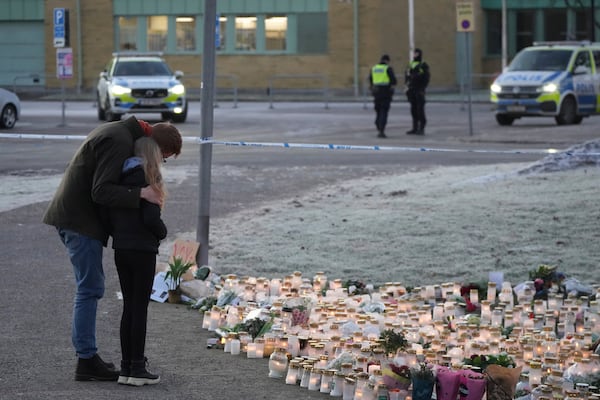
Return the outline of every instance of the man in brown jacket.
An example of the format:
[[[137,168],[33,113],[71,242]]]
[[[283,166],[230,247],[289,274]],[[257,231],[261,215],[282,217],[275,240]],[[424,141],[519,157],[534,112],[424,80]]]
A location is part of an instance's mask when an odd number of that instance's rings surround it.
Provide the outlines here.
[[[181,153],[182,139],[177,128],[167,123],[149,124],[132,116],[125,120],[101,125],[90,133],[75,154],[68,166],[60,184],[43,218],[43,222],[56,227],[73,266],[76,284],[76,293],[73,313],[72,342],[78,357],[75,379],[80,381],[93,380],[116,381],[119,375],[112,363],[104,362],[97,353],[96,340],[96,317],[97,303],[104,293],[104,275],[102,263],[102,252],[107,243],[109,235],[100,213],[101,206],[111,207],[138,208],[141,198],[162,206],[163,198],[150,187],[139,188],[118,185],[124,160],[133,155],[133,142],[142,136],[150,136],[158,143],[165,159]]]

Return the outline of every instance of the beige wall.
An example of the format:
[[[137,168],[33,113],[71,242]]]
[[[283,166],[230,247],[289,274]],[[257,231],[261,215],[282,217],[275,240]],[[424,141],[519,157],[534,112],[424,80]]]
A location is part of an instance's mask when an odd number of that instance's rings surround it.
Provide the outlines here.
[[[329,55],[278,55],[274,56],[258,55],[217,55],[217,75],[237,75],[240,89],[262,90],[267,88],[270,77],[277,74],[325,74],[332,89],[352,91],[355,82],[353,1],[329,0]],[[391,55],[391,63],[401,80],[409,57],[408,1],[392,0],[357,0],[359,10],[358,69],[359,73],[358,80],[362,89],[370,66],[377,62],[383,52]],[[46,0],[46,37],[53,38],[52,11],[55,7],[70,8],[71,44],[74,54],[74,77],[66,82],[66,87],[76,87],[78,80],[78,63],[81,56],[83,60],[82,89],[91,90],[95,87],[99,73],[110,58],[113,51],[114,34],[112,5],[114,0],[81,1],[82,54],[78,54],[76,0]],[[456,21],[454,0],[415,0],[415,45],[423,50],[425,59],[430,65],[432,73],[431,88],[454,88],[456,79]],[[167,55],[167,59],[172,68],[184,71],[187,85],[199,88],[202,62],[201,56]],[[476,27],[478,31],[472,34],[473,48],[473,72],[482,71],[481,33],[482,25],[481,10],[477,6]],[[55,74],[55,49],[49,40],[46,46],[46,67],[49,74]],[[285,81],[285,87],[319,87],[320,81],[299,79]],[[218,86],[228,86],[230,81],[220,79]],[[48,80],[48,87],[60,84],[55,80]],[[486,69],[494,69],[493,63],[486,63]]]

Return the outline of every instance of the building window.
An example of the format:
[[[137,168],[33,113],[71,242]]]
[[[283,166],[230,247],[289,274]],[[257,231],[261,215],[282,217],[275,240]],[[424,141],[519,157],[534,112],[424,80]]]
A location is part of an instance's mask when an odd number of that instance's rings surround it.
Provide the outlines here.
[[[227,27],[227,17],[225,16],[220,16],[218,19],[218,23],[217,32],[219,36],[216,45],[217,43],[217,50],[225,50],[226,48],[226,41],[227,35],[226,37]]]
[[[137,50],[137,17],[119,17],[118,21],[119,35],[119,50]]]
[[[297,38],[298,54],[325,54],[328,50],[328,18],[327,13],[303,13],[297,15]]]
[[[287,21],[287,17],[283,16],[267,16],[265,19],[265,49],[268,51],[282,51],[286,50]]]
[[[590,20],[590,14],[589,10],[576,10],[576,23],[575,40],[594,40],[591,29],[592,24]]]
[[[257,17],[253,16],[239,16],[235,18],[235,30],[236,44],[235,48],[239,51],[256,51],[256,39]]]
[[[501,11],[493,10],[488,10],[486,13],[487,30],[486,45],[486,51],[488,55],[501,55],[502,49],[502,15]]]
[[[148,51],[158,51],[163,52],[167,50],[168,17],[166,16],[149,16],[148,19],[147,31],[148,45]]]
[[[517,32],[516,41],[516,50],[518,51],[524,48],[532,45],[534,40],[535,24],[535,13],[531,9],[526,11],[521,11],[517,12],[516,17]]]
[[[544,40],[549,41],[560,41],[569,39],[567,31],[567,17],[565,9],[548,9],[544,11]]]
[[[176,18],[176,51],[196,51],[196,19],[191,16],[181,16]]]

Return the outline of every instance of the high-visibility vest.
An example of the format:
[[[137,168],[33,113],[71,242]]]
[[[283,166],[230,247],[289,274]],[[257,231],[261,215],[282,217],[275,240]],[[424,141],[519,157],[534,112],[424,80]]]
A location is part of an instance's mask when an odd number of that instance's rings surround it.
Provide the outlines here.
[[[388,75],[387,71],[389,67],[385,64],[378,64],[372,67],[371,76],[372,81],[373,85],[390,85],[390,79]]]
[[[422,61],[418,61],[414,60],[410,62],[409,66],[409,70],[416,72],[417,74],[421,74],[424,73],[423,68],[419,65],[422,64]],[[419,67],[418,68],[418,69],[415,68]]]

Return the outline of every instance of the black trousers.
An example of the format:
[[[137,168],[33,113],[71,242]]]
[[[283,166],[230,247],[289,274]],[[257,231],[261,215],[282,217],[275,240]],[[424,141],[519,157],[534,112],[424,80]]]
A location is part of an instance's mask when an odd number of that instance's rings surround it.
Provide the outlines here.
[[[123,297],[123,309],[120,326],[120,336],[122,356],[123,361],[144,360],[147,322],[147,311],[155,273],[156,259],[156,253],[115,249],[115,261]]]
[[[410,107],[413,125],[413,129],[422,129],[426,126],[425,105],[425,91],[411,89],[407,91],[407,98],[410,104]]]
[[[383,132],[387,124],[388,116],[392,99],[392,94],[389,88],[376,88],[373,93],[374,103],[374,109],[376,113],[375,123],[376,127],[379,132]]]

